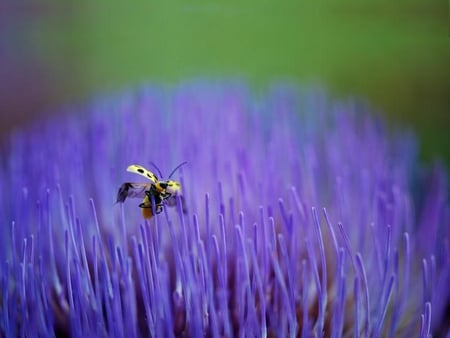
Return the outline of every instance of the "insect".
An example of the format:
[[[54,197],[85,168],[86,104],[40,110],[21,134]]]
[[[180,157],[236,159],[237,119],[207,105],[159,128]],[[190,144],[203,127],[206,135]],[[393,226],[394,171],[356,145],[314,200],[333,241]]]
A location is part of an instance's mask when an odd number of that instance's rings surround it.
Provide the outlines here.
[[[127,171],[146,177],[151,182],[145,183],[138,183],[124,182],[119,188],[117,195],[116,202],[120,202],[123,203],[127,197],[134,198],[143,198],[143,202],[138,205],[142,209],[143,217],[149,219],[155,215],[161,213],[164,205],[170,206],[171,207],[176,205],[176,199],[178,195],[181,199],[183,212],[186,213],[186,209],[184,199],[181,193],[181,186],[179,182],[170,179],[177,170],[188,162],[184,162],[180,164],[172,171],[167,180],[159,180],[155,174],[140,165],[130,165],[127,169]],[[160,177],[162,176],[160,170],[155,164],[151,163],[157,170]],[[154,202],[155,210],[153,210],[152,199]]]

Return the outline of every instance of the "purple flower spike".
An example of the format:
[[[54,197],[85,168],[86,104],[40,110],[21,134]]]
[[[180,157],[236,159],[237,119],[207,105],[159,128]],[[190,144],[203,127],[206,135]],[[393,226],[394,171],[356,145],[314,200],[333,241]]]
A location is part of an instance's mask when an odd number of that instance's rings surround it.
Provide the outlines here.
[[[117,96],[99,99],[84,108],[65,110],[58,117],[13,134],[2,151],[0,216],[0,336],[139,337],[426,337],[449,335],[450,279],[450,218],[445,172],[438,166],[428,175],[420,170],[412,136],[402,133],[389,136],[381,123],[357,104],[332,103],[322,93],[283,86],[274,87],[258,97],[243,85],[196,82],[169,88],[151,86]],[[125,172],[130,163],[151,169],[154,162],[165,176],[182,161],[188,161],[170,178],[181,183],[181,195],[164,204],[160,213],[144,221],[138,199],[129,198],[123,203],[114,204],[119,186],[125,182],[143,182],[145,178]]]

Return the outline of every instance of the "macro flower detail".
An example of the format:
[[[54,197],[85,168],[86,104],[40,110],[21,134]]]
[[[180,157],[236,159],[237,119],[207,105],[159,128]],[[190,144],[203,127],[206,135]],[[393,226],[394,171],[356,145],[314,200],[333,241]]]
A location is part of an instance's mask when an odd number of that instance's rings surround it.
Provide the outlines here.
[[[449,334],[450,224],[445,170],[438,166],[428,173],[419,167],[413,136],[400,132],[389,134],[381,122],[356,103],[334,102],[321,92],[276,85],[259,96],[241,84],[189,83],[169,88],[149,86],[116,96],[99,98],[84,107],[68,108],[53,118],[12,134],[2,151],[0,212],[2,223],[0,230],[0,331],[2,336],[195,337],[371,337],[442,336]],[[132,162],[148,167],[154,161],[164,174],[183,161],[188,162],[172,176],[181,186],[182,195],[177,194],[172,208],[161,207],[160,212],[145,221],[139,207],[141,200],[127,199],[115,204],[118,188],[125,182],[135,182],[136,176],[125,171]]]

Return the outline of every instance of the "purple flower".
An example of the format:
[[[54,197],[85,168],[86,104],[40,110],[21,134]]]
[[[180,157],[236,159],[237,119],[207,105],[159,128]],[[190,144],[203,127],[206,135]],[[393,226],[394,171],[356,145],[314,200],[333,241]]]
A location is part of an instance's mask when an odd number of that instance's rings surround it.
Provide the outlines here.
[[[2,155],[0,210],[0,261],[1,265],[0,326],[1,336],[91,336],[134,337],[267,336],[384,337],[445,335],[448,331],[450,264],[449,233],[450,223],[445,172],[438,168],[426,176],[417,161],[413,137],[405,133],[388,134],[383,125],[356,103],[334,103],[321,93],[283,86],[272,87],[259,97],[240,84],[196,83],[170,88],[150,86],[115,97],[99,99],[82,108],[68,109],[57,118],[13,134]],[[182,211],[181,200],[148,221],[142,220],[138,199],[130,199],[114,205],[118,187],[124,182],[146,180],[124,170],[133,162],[149,168],[153,160],[166,176],[179,162],[188,161],[173,177],[181,183],[188,213]]]

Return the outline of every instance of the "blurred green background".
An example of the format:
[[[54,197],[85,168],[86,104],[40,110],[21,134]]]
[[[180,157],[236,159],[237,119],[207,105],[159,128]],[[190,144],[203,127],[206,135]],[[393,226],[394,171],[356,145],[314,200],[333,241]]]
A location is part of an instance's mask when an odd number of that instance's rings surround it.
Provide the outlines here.
[[[414,128],[420,139],[423,158],[427,160],[439,156],[450,164],[450,66],[449,11],[446,2],[418,0],[270,1],[160,1],[137,1],[130,3],[98,0],[90,2],[7,2],[0,5],[0,74],[2,78],[0,88],[1,133],[6,134],[12,129],[38,118],[64,104],[82,102],[100,92],[111,92],[148,82],[174,83],[191,78],[208,78],[237,77],[248,81],[256,88],[261,88],[273,81],[286,80],[323,86],[335,97],[361,96],[388,118],[392,125],[404,125]]]

